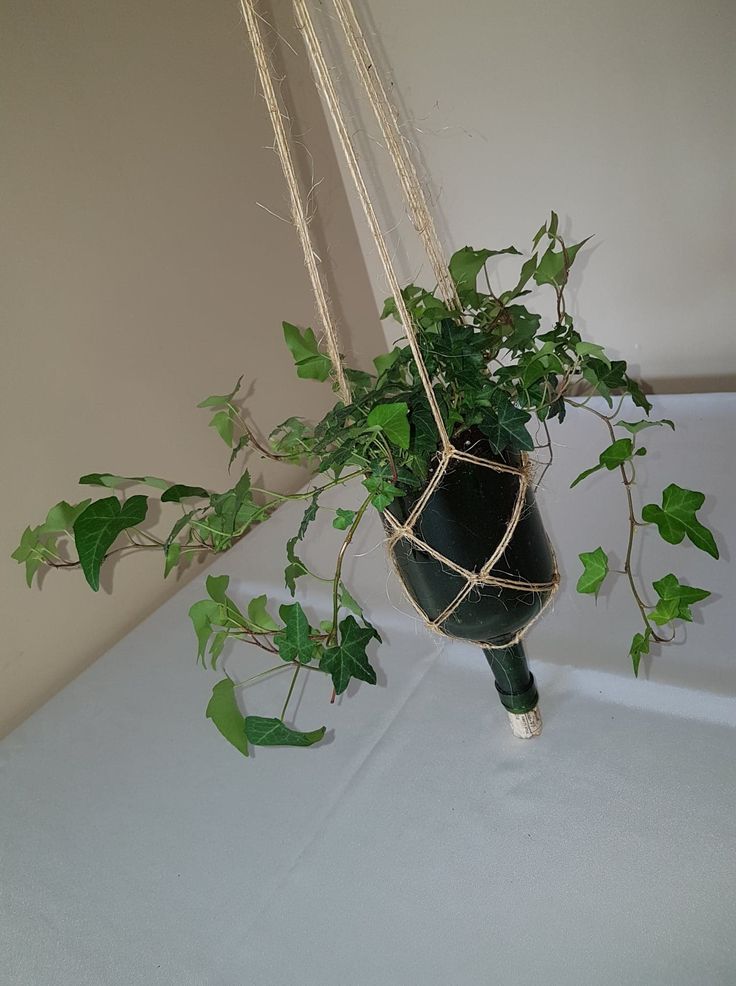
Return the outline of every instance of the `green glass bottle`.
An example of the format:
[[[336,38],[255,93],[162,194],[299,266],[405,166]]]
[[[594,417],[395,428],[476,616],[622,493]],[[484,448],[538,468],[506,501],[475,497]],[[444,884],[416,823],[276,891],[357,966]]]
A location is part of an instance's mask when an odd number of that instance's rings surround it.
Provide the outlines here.
[[[517,716],[532,712],[538,704],[538,693],[521,644],[513,640],[541,612],[557,581],[554,553],[543,526],[532,488],[527,487],[523,511],[507,547],[491,571],[492,576],[551,586],[543,590],[477,585],[440,626],[450,636],[480,642],[495,678],[500,700],[507,710]],[[415,534],[444,557],[472,572],[479,572],[495,550],[507,531],[519,490],[519,475],[453,459],[441,482],[424,507],[416,523]],[[465,578],[404,538],[394,543],[393,554],[402,579],[420,609],[431,622],[441,615],[465,585]],[[517,453],[494,454],[486,438],[473,428],[461,434],[455,446],[479,458],[517,467],[522,463]],[[401,524],[407,520],[421,492],[395,501],[388,509]]]

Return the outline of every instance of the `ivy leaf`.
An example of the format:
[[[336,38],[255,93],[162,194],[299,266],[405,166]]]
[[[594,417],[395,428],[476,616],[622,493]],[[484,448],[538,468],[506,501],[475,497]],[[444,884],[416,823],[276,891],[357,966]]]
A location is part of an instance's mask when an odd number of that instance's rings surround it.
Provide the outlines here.
[[[340,606],[352,611],[356,616],[363,617],[363,613],[362,608],[349,592],[343,583],[341,583],[339,591],[339,602]]]
[[[584,570],[579,579],[576,588],[579,593],[585,594],[592,593],[597,595],[601,585],[609,571],[607,555],[600,546],[593,551],[580,553],[579,558],[583,565]]]
[[[241,450],[250,444],[250,437],[247,433],[242,435],[241,435],[236,443],[233,447],[228,464],[228,473]]]
[[[401,350],[398,348],[393,348],[392,350],[375,358],[373,362],[379,377],[389,370],[396,362],[401,355]],[[386,314],[380,317],[385,318]]]
[[[199,486],[189,486],[181,484],[175,484],[167,488],[161,496],[161,502],[180,502],[182,499],[190,497],[205,498],[210,496],[210,492]]]
[[[282,746],[305,747],[311,746],[319,742],[324,736],[326,730],[324,726],[309,732],[300,732],[287,727],[280,719],[255,716],[246,716],[245,721],[245,733],[251,744],[258,746]]]
[[[39,530],[48,533],[54,533],[71,532],[76,520],[92,501],[87,499],[75,505],[71,505],[65,501],[61,501],[49,510],[46,520]]]
[[[300,604],[296,603],[283,605],[279,608],[279,613],[285,625],[285,629],[274,636],[274,643],[277,647],[283,660],[290,662],[298,661],[303,664],[308,664],[315,655],[315,642],[310,639],[311,628],[307,618]]]
[[[510,447],[513,451],[532,450],[534,446],[533,441],[525,426],[532,416],[528,413],[517,407],[504,395],[499,395],[495,399],[493,408],[488,409],[479,425],[480,430],[485,434],[495,452],[499,453]]]
[[[409,449],[410,433],[408,414],[408,405],[404,402],[397,402],[388,404],[381,404],[374,407],[368,415],[366,423],[369,428],[379,428],[393,444],[402,449]]]
[[[567,278],[567,272],[571,267],[579,250],[592,237],[588,237],[577,244],[566,247],[567,261],[567,271],[565,264],[565,254],[562,250],[554,251],[552,243],[540,260],[533,276],[538,285],[550,284],[558,288],[564,286]]]
[[[485,249],[477,250],[467,246],[455,252],[452,256],[449,263],[449,272],[459,292],[475,289],[478,274],[488,259],[492,256],[504,254],[521,255],[519,250],[512,246],[501,250],[489,250]]]
[[[610,361],[606,355],[602,346],[588,342],[582,341],[575,344],[574,350],[578,356],[585,356],[592,355],[610,367]]]
[[[211,720],[222,736],[244,755],[248,754],[248,746],[246,734],[246,721],[237,704],[234,691],[235,686],[233,681],[226,677],[214,686],[211,697],[206,710],[206,717]]]
[[[229,585],[230,577],[226,575],[217,576],[209,575],[206,580],[206,589],[211,599],[216,602],[222,604],[226,604],[226,592]]]
[[[209,423],[209,427],[214,427],[227,446],[232,447],[234,427],[231,410],[222,410],[216,412]]]
[[[165,549],[168,550],[174,542],[175,539],[181,531],[189,523],[195,512],[196,511],[190,511],[177,520],[167,538],[165,544]]]
[[[647,627],[644,634],[636,633],[633,638],[629,653],[632,659],[632,663],[635,676],[638,676],[641,657],[649,654],[650,644],[652,633],[651,629]]]
[[[659,597],[657,605],[650,614],[650,618],[660,626],[676,618],[691,622],[692,616],[689,605],[703,600],[712,594],[708,591],[700,588],[683,585],[677,579],[674,574],[669,574],[652,584]]]
[[[517,284],[514,288],[501,294],[500,299],[502,305],[507,306],[510,301],[523,295],[529,293],[523,290],[536,269],[538,256],[535,252],[522,266]]]
[[[302,519],[297,535],[297,540],[303,540],[309,525],[317,516],[319,507],[318,500],[320,494],[318,490],[309,502]]]
[[[239,390],[243,378],[242,374],[230,394],[222,395],[212,395],[206,398],[197,405],[198,408],[212,407],[215,408],[224,408],[228,406]]]
[[[126,477],[108,473],[92,473],[82,476],[78,481],[80,485],[88,485],[103,486],[109,488],[115,488],[130,482],[143,484],[164,490],[171,485],[170,481],[151,476],[135,477]]]
[[[368,476],[362,483],[368,492],[372,494],[371,502],[375,509],[382,513],[396,498],[403,495],[400,489],[381,476]]]
[[[307,328],[303,333],[295,326],[287,322],[283,322],[283,330],[286,343],[291,353],[297,368],[297,377],[325,381],[328,377],[332,368],[331,360],[319,351],[317,341],[311,328]]]
[[[213,625],[221,625],[224,621],[224,606],[212,599],[205,599],[194,603],[188,614],[192,622],[198,643],[198,658],[204,663],[204,659],[208,642],[213,630]]]
[[[589,476],[604,468],[613,470],[625,462],[631,459],[634,453],[633,442],[631,438],[623,438],[617,440],[609,446],[600,454],[598,464],[584,471],[571,483],[570,488],[572,489]],[[635,454],[642,454],[646,451],[640,448]]]
[[[300,577],[308,573],[308,569],[299,558],[295,555],[294,546],[298,539],[298,535],[287,541],[286,545],[288,565],[285,570],[285,585],[289,590],[291,595],[294,596],[296,588],[295,580]]]
[[[335,517],[333,520],[332,525],[335,529],[342,530],[347,530],[352,524],[356,515],[355,511],[337,508]]]
[[[696,514],[705,501],[705,496],[702,492],[688,490],[671,483],[663,492],[662,505],[648,504],[642,509],[642,518],[647,523],[653,523],[657,525],[660,535],[667,543],[680,544],[686,535],[695,546],[711,555],[715,559],[719,559],[719,552],[712,533],[697,519]]]
[[[264,594],[253,598],[248,605],[248,622],[258,630],[270,632],[279,630],[278,625],[267,609],[267,596]]]
[[[136,495],[121,504],[117,497],[110,497],[90,503],[76,519],[73,530],[78,557],[87,582],[94,591],[99,590],[99,579],[100,567],[108,550],[123,531],[139,524],[145,519],[147,511],[147,496]]]
[[[11,553],[11,558],[21,564],[25,564],[26,583],[30,589],[34,575],[44,563],[44,549],[53,549],[57,538],[53,535],[46,538],[40,538],[41,527],[32,528],[28,526],[23,533],[18,547]]]
[[[652,405],[646,396],[639,384],[634,380],[627,376],[625,383],[625,389],[631,398],[634,404],[642,409],[648,414],[652,409]]]
[[[349,616],[339,623],[340,636],[338,645],[325,649],[320,660],[320,668],[330,673],[337,694],[344,692],[351,678],[355,677],[370,684],[376,684],[376,673],[368,661],[366,654],[366,647],[374,635],[373,630],[360,626],[353,616]]]
[[[622,421],[616,422],[616,426],[624,428],[634,435],[640,431],[648,428],[666,425],[674,431],[675,427],[674,423],[669,419],[662,419],[660,420],[643,420],[636,422],[624,422]]]
[[[221,630],[214,633],[210,647],[209,655],[211,668],[215,671],[217,662],[222,652],[229,633],[225,630]]]
[[[177,542],[173,542],[165,548],[165,558],[164,579],[166,579],[172,570],[177,564],[179,560],[181,549],[181,545]]]

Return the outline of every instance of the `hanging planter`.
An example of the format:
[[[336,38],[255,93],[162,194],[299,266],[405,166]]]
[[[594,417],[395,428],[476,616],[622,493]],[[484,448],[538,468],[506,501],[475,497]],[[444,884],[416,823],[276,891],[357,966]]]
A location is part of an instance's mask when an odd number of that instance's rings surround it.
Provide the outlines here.
[[[368,651],[380,637],[343,578],[344,560],[365,514],[376,509],[385,524],[388,552],[414,606],[433,631],[477,643],[484,650],[516,735],[535,736],[541,731],[537,692],[521,643],[524,632],[542,613],[558,585],[555,557],[540,520],[533,493],[535,460],[551,453],[548,422],[562,422],[570,405],[597,416],[608,439],[596,462],[575,480],[574,487],[599,470],[614,472],[622,482],[629,520],[622,574],[630,588],[638,625],[628,650],[635,674],[651,644],[672,641],[679,622],[692,620],[691,606],[710,594],[668,573],[652,583],[653,595],[642,588],[632,562],[635,538],[647,526],[672,545],[686,539],[718,559],[714,536],[697,518],[705,494],[669,483],[658,502],[637,509],[634,492],[641,431],[674,423],[649,419],[651,405],[622,360],[611,360],[600,345],[583,340],[564,304],[570,270],[585,242],[565,243],[554,211],[533,237],[531,250],[508,287],[491,288],[495,258],[523,256],[517,248],[457,250],[446,265],[422,190],[349,0],[332,1],[357,73],[375,113],[433,275],[435,288],[399,284],[306,0],[293,0],[298,23],[391,291],[381,317],[397,319],[403,338],[374,361],[374,374],[345,366],[310,232],[307,215],[254,1],[241,2],[323,333],[282,324],[298,377],[332,382],[336,403],[318,424],[290,417],[266,439],[259,437],[242,416],[238,383],[229,393],[209,396],[199,405],[213,413],[210,423],[229,448],[231,466],[249,452],[283,462],[309,464],[316,475],[312,484],[299,494],[252,488],[247,468],[231,488],[221,492],[156,478],[90,473],[79,483],[107,489],[105,497],[53,505],[43,523],[26,529],[13,557],[24,565],[29,586],[39,568],[80,568],[93,591],[99,589],[100,567],[117,550],[161,550],[164,577],[191,556],[226,551],[285,501],[303,501],[303,521],[286,544],[284,582],[293,597],[311,573],[298,553],[322,507],[322,494],[348,484],[362,484],[363,500],[357,509],[340,506],[329,515],[342,536],[324,612],[307,614],[297,597],[274,612],[265,593],[244,603],[228,595],[228,576],[208,576],[207,594],[190,609],[201,665],[216,670],[226,644],[232,640],[269,653],[277,664],[238,682],[226,674],[213,687],[206,714],[225,738],[244,754],[249,744],[311,746],[323,739],[325,727],[303,731],[287,723],[288,706],[300,673],[329,676],[334,694],[343,693],[352,679],[376,683]],[[278,716],[243,715],[236,693],[284,667],[292,671],[284,703]],[[594,595],[612,574],[602,545],[580,555],[579,592]],[[151,497],[176,506],[176,520],[163,541],[144,529]],[[527,305],[531,287],[553,293],[556,315],[547,323]],[[585,395],[599,395],[610,407],[605,413],[586,404]],[[127,497],[109,492],[133,485],[148,491]]]
[[[537,690],[524,653],[521,637],[549,603],[559,582],[554,553],[542,523],[529,477],[529,464],[517,453],[494,454],[487,438],[476,428],[460,433],[453,446],[469,459],[451,458],[442,476],[430,475],[430,486],[419,494],[396,499],[386,510],[383,521],[389,535],[388,550],[403,584],[423,620],[437,632],[482,646],[496,681],[496,687],[516,735],[530,737],[542,732]]]

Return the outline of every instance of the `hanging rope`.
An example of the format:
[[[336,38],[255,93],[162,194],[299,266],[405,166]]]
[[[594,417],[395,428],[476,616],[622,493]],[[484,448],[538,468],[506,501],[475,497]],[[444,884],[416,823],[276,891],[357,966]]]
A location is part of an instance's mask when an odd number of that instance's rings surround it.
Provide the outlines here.
[[[254,55],[262,92],[273,128],[275,140],[275,147],[289,192],[291,216],[299,237],[308,274],[312,287],[322,328],[332,363],[339,394],[344,403],[350,403],[350,390],[340,354],[337,333],[310,233],[308,216],[302,198],[284,121],[289,115],[280,107],[273,80],[257,12],[253,0],[239,0]]]
[[[415,330],[405,304],[387,244],[374,210],[360,166],[354,145],[349,133],[338,96],[305,0],[292,0],[297,22],[304,39],[318,87],[326,102],[344,154],[347,166],[354,184],[382,263],[401,323],[405,331],[440,437],[442,448],[447,451],[451,445],[416,336]]]
[[[398,124],[397,114],[391,105],[382,81],[375,69],[375,60],[368,47],[366,39],[361,29],[351,0],[332,0],[357,72],[380,127],[390,158],[394,166],[402,188],[413,225],[421,240],[430,263],[441,297],[450,310],[460,311],[461,307],[454,282],[448,271],[434,221],[415,167]]]

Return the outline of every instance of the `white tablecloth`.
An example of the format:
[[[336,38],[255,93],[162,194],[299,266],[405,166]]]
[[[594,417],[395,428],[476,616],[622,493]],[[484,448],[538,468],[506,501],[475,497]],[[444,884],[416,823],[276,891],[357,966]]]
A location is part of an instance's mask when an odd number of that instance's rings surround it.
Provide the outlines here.
[[[385,645],[376,653],[379,687],[353,686],[331,707],[327,680],[313,674],[298,693],[295,722],[305,729],[327,724],[328,741],[310,750],[258,749],[249,761],[225,743],[203,715],[215,676],[196,667],[187,608],[204,593],[202,574],[0,744],[1,880],[0,983],[16,986],[437,986],[537,981],[558,986],[633,983],[684,986],[736,983],[736,863],[736,662],[733,643],[733,462],[736,397],[709,395],[657,399],[655,413],[680,422],[675,436],[664,429],[644,433],[651,453],[639,463],[645,501],[654,500],[669,481],[711,493],[702,516],[715,531],[724,555],[717,563],[688,545],[667,546],[653,536],[645,565],[647,578],[678,571],[686,581],[714,589],[683,642],[644,662],[639,682],[631,676],[627,649],[638,618],[622,586],[594,601],[574,594],[579,552],[601,544],[623,551],[627,513],[616,474],[597,476],[569,494],[568,483],[607,443],[599,422],[581,412],[554,432],[557,459],[540,498],[563,568],[563,586],[554,609],[533,629],[527,648],[538,680],[546,728],[538,741],[513,739],[482,655],[473,647],[432,637],[416,622],[387,568],[377,521],[367,528],[355,550],[365,554],[350,583],[384,632]],[[300,511],[289,506],[210,569],[233,576],[233,596],[245,600],[266,585],[282,600],[283,540],[297,527]],[[276,715],[288,681],[283,675],[245,693],[249,712]],[[264,663],[242,647],[226,656],[228,671],[239,680]],[[309,557],[325,569],[335,533],[326,525]],[[313,611],[325,606],[324,591],[316,591]]]

